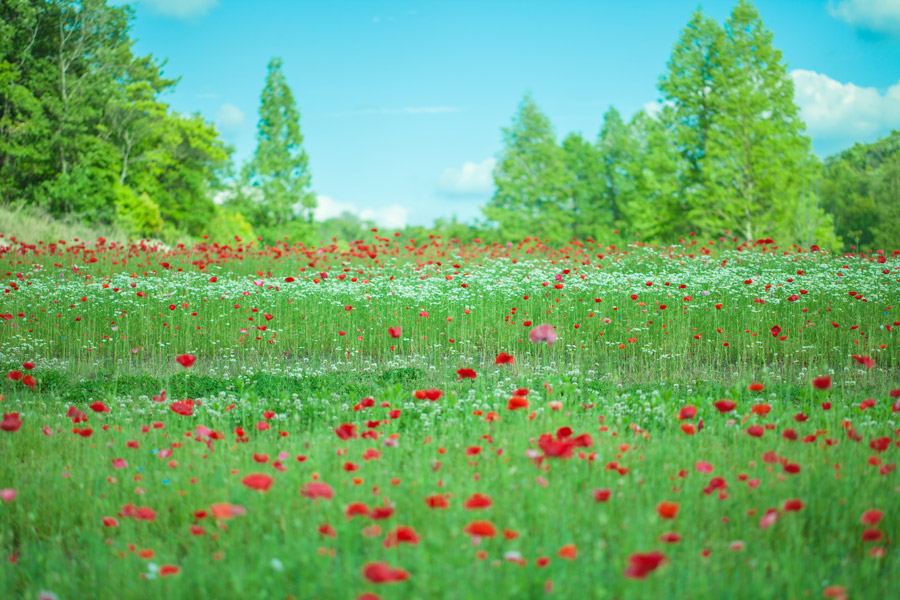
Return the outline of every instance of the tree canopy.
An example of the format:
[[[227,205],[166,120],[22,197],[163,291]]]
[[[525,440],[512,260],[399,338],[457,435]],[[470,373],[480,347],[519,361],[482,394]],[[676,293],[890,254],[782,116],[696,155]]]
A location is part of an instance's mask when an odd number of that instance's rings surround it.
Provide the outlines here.
[[[560,136],[531,93],[524,95],[509,124],[502,128],[502,145],[493,175],[496,190],[483,208],[485,221],[473,225],[439,218],[432,228],[408,227],[410,235],[442,234],[461,239],[496,238],[512,241],[531,236],[555,242],[616,237],[669,244],[690,235],[748,241],[761,238],[836,249],[844,247],[890,248],[900,237],[900,131],[871,144],[859,144],[823,161],[813,153],[796,105],[787,66],[752,2],[739,0],[723,24],[695,10],[673,46],[671,57],[657,83],[660,96],[656,107],[625,116],[611,105],[599,119],[596,138],[573,131]],[[110,6],[106,0],[0,0],[0,204],[37,208],[92,223],[113,224],[135,235],[179,240],[208,234],[219,239],[255,236],[270,243],[285,239],[313,242],[340,237],[357,238],[374,224],[349,213],[315,224],[316,197],[300,122],[301,114],[280,58],[271,58],[261,93],[255,152],[241,169],[232,164],[232,152],[212,123],[198,114],[179,114],[163,98],[179,81],[164,74],[165,60],[135,54],[130,28],[135,13],[127,6]]]

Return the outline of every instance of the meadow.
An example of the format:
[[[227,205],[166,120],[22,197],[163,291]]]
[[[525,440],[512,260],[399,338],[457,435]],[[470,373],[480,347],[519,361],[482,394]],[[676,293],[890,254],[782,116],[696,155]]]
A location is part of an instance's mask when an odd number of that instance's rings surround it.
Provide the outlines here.
[[[553,598],[899,598],[900,481],[895,467],[900,449],[900,251],[840,255],[761,240],[754,244],[690,239],[672,247],[586,242],[552,248],[532,238],[517,244],[403,239],[374,231],[366,241],[317,247],[236,241],[167,247],[149,242],[116,243],[103,239],[26,241],[0,236],[0,412],[0,598]]]

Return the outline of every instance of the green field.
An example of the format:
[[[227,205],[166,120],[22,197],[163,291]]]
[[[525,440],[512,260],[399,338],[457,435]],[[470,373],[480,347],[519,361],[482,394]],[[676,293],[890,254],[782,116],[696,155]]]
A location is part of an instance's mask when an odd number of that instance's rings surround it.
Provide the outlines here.
[[[0,598],[372,598],[890,598],[900,596],[895,540],[900,536],[900,483],[895,469],[900,445],[900,264],[896,255],[840,255],[760,244],[732,248],[713,242],[674,247],[573,245],[553,249],[533,241],[513,246],[375,237],[365,242],[314,249],[298,246],[214,245],[169,247],[74,241],[0,247],[4,291],[0,303],[0,404],[4,417],[0,439]],[[528,333],[543,323],[555,327],[556,343],[532,342]],[[177,362],[185,354],[197,358],[189,367]]]

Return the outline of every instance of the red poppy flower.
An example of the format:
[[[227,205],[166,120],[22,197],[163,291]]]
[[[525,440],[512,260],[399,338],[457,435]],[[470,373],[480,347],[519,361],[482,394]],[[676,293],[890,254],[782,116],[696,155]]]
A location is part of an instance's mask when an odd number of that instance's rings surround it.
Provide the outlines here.
[[[707,495],[711,495],[713,491],[718,490],[724,490],[728,488],[727,483],[724,478],[720,477],[712,477],[707,487],[702,491]]]
[[[464,508],[467,510],[474,510],[487,508],[492,505],[492,499],[488,496],[479,493],[475,493],[467,499],[464,504]]]
[[[764,403],[762,404],[757,404],[752,407],[751,410],[752,413],[760,416],[766,416],[771,410],[771,405]]]
[[[462,368],[457,371],[458,380],[467,379],[475,379],[477,375],[473,369],[467,368]]]
[[[656,510],[660,517],[664,519],[674,519],[678,514],[680,507],[678,503],[667,501],[663,501],[658,504]]]
[[[313,499],[322,498],[328,500],[332,499],[334,496],[334,490],[330,485],[324,482],[310,482],[301,487],[300,494],[308,498]]]
[[[609,489],[594,489],[592,492],[593,497],[596,502],[606,502],[610,498],[612,491]]]
[[[11,370],[13,371],[9,371],[6,378],[12,381],[19,381],[22,379],[23,375],[24,374],[20,371],[16,370]]]
[[[110,413],[110,408],[106,406],[102,401],[96,401],[88,406],[95,412],[102,413]]]
[[[443,395],[443,391],[438,389],[429,389],[427,390],[417,390],[414,394],[417,399],[422,400],[426,399],[433,402],[438,400]]]
[[[384,541],[384,547],[389,548],[397,546],[403,543],[413,545],[417,545],[421,539],[417,532],[412,527],[404,526],[398,526],[393,530],[388,532]]]
[[[345,510],[345,518],[349,520],[357,516],[368,516],[370,511],[369,507],[365,503],[361,502],[355,502],[348,505]]]
[[[760,383],[752,383],[748,386],[748,390],[757,392],[765,390],[764,389],[764,385]]]
[[[862,541],[867,542],[875,542],[880,541],[884,538],[884,534],[880,530],[872,528],[864,530],[861,536]]]
[[[575,438],[571,437],[572,431],[567,427],[563,427],[558,430],[555,437],[550,434],[542,434],[538,440],[538,445],[544,453],[545,457],[550,458],[570,458],[573,454],[573,449],[577,447],[589,447],[593,445],[593,441],[590,435],[585,433]]]
[[[885,451],[891,445],[892,439],[888,437],[872,439],[869,443],[870,448],[876,452],[880,453]]]
[[[26,370],[31,370],[35,368],[35,363],[31,361],[25,361],[22,366]]]
[[[393,516],[395,511],[393,506],[375,506],[369,513],[369,518],[375,521],[382,521],[385,519],[389,519]]]
[[[119,516],[133,518],[137,520],[150,522],[154,521],[156,517],[156,513],[152,508],[144,506],[145,507],[136,506],[130,503],[122,507],[122,509]]]
[[[472,536],[487,537],[493,537],[497,535],[496,527],[489,521],[472,521],[464,529],[464,533]]]
[[[863,356],[857,355],[852,355],[852,358],[862,365],[869,369],[874,368],[875,364],[873,359],[867,355]]]
[[[449,507],[449,502],[445,496],[441,495],[432,495],[428,496],[424,499],[426,504],[429,508],[436,509],[445,509]]]
[[[22,378],[22,383],[26,386],[33,390],[35,389],[36,383],[35,379],[32,375],[28,374]]]
[[[168,564],[160,566],[159,573],[160,577],[165,577],[169,576],[176,575],[180,572],[180,567],[173,565]]]
[[[819,390],[828,390],[832,388],[832,380],[830,376],[822,376],[812,379],[812,386]]]
[[[846,588],[843,586],[827,586],[823,591],[823,597],[828,599],[837,600],[847,600]]]
[[[190,354],[183,354],[176,357],[176,361],[181,365],[186,368],[192,367],[195,363],[197,356]]]
[[[561,558],[569,560],[575,560],[577,557],[577,546],[573,544],[566,544],[561,547],[557,554]]]
[[[352,439],[357,437],[356,426],[357,425],[344,423],[340,425],[334,429],[335,433],[339,439],[344,440]]]
[[[714,407],[721,413],[724,413],[732,411],[736,408],[736,404],[733,400],[727,399],[722,399],[713,403]]]
[[[0,430],[12,433],[12,432],[16,432],[22,427],[22,422],[17,411],[10,413],[3,413],[3,418],[0,422]]]
[[[861,521],[864,525],[875,526],[882,520],[883,516],[883,512],[878,509],[869,509],[863,513],[861,517]]]
[[[654,551],[646,553],[638,553],[632,554],[629,558],[628,565],[624,573],[625,577],[633,579],[643,579],[658,568],[662,564],[667,561],[666,556],[658,551]]]
[[[529,407],[529,402],[526,397],[518,396],[514,396],[508,400],[507,410],[511,410],[526,409]]]
[[[770,328],[770,332],[773,337],[778,337],[782,330],[780,326],[776,325],[775,325]]]
[[[764,427],[760,425],[753,425],[748,427],[746,431],[750,436],[755,437],[761,437],[764,433]]]
[[[402,326],[396,326],[388,328],[388,333],[391,338],[400,338],[402,334]]]
[[[363,576],[372,583],[389,583],[403,581],[409,579],[409,572],[405,570],[391,567],[388,563],[380,562],[366,563],[363,569]]]
[[[506,365],[514,363],[514,358],[512,355],[502,352],[500,352],[496,358],[495,363],[497,365]]]
[[[697,413],[697,408],[692,405],[688,405],[681,408],[678,415],[678,420],[687,420],[691,419],[695,417]]]
[[[193,401],[183,400],[185,401],[176,401],[170,405],[171,410],[176,413],[183,416],[193,416],[193,411],[194,405]]]
[[[255,473],[247,475],[243,478],[242,483],[247,487],[259,491],[267,492],[272,486],[275,480],[268,474]]]

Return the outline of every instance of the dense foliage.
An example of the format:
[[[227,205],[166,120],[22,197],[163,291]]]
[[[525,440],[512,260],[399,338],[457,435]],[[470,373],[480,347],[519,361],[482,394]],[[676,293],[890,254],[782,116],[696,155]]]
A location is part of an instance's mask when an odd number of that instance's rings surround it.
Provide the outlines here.
[[[592,144],[573,132],[558,145],[551,125],[530,96],[525,97],[510,127],[504,130],[504,147],[495,172],[497,191],[484,212],[510,238],[531,234],[552,239],[585,238],[607,239],[616,229],[649,241],[671,241],[692,233],[703,237],[724,235],[746,241],[769,237],[832,248],[841,246],[832,221],[839,212],[826,212],[815,192],[822,175],[793,100],[793,86],[780,52],[772,46],[772,37],[750,2],[740,1],[723,27],[697,10],[675,44],[667,72],[658,82],[663,101],[657,114],[640,111],[626,124],[614,106],[607,111],[597,141]],[[847,210],[846,206],[830,205],[833,210]],[[886,226],[899,232],[896,223]]]
[[[476,226],[439,219],[432,228],[409,227],[407,233],[417,238],[430,232],[469,241],[477,237],[517,240],[529,235],[556,242],[578,239],[610,239],[616,233],[650,242],[670,243],[689,234],[747,241],[770,238],[833,249],[846,245],[888,249],[900,235],[898,188],[900,153],[896,135],[870,145],[858,145],[822,163],[813,153],[793,98],[793,86],[784,61],[751,1],[740,0],[723,25],[696,11],[675,43],[666,72],[659,79],[659,111],[639,111],[626,121],[613,106],[604,114],[598,138],[592,142],[573,132],[559,142],[554,127],[530,95],[524,98],[510,125],[503,129],[503,145],[494,175],[496,192],[484,208],[485,221]],[[284,238],[306,242],[359,238],[370,224],[349,213],[317,225],[311,221],[316,200],[300,127],[300,113],[277,58],[272,59],[261,96],[256,152],[240,170],[232,166],[231,151],[208,120],[172,110],[161,97],[177,83],[163,75],[163,63],[152,56],[135,56],[129,28],[134,12],[126,6],[108,6],[106,0],[0,0],[0,204],[39,208],[55,216],[73,216],[91,223],[113,224],[137,236],[175,241],[207,235],[220,241],[258,237],[269,244]]]

